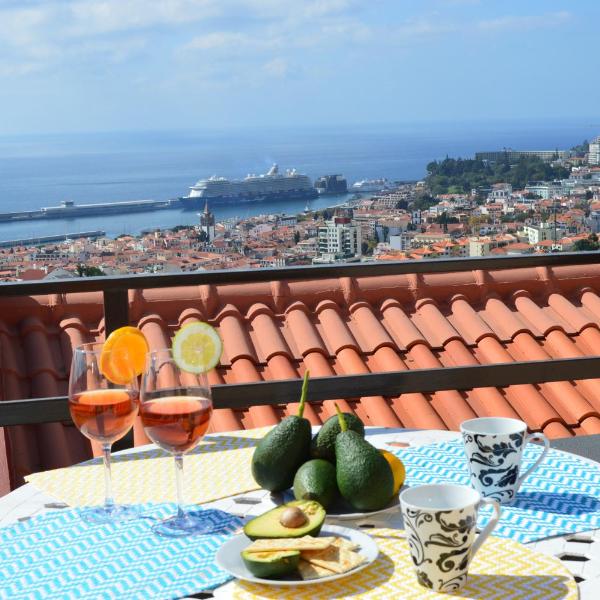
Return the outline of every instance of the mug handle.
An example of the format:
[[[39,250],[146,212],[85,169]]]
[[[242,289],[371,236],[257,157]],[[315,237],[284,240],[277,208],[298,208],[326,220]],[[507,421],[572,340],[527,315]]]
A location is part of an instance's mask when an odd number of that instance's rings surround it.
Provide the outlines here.
[[[478,535],[471,548],[471,552],[469,562],[471,561],[483,543],[489,536],[497,525],[501,515],[501,508],[499,503],[497,500],[490,498],[482,497],[479,504],[490,504],[493,508],[494,514],[482,531]]]
[[[544,444],[544,448],[542,452],[538,458],[530,468],[524,473],[520,475],[517,481],[516,490],[519,490],[523,482],[539,465],[543,461],[547,454],[549,450],[549,440],[542,432],[529,434],[525,440],[524,448],[530,441],[535,439],[542,440]]]

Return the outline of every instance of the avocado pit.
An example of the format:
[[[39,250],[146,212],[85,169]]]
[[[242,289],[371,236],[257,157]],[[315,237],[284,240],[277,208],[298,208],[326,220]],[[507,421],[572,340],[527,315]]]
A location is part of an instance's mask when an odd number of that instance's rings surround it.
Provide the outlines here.
[[[298,507],[293,506],[285,509],[282,513],[279,520],[281,525],[288,528],[298,528],[304,526],[308,522],[308,518],[304,512]]]

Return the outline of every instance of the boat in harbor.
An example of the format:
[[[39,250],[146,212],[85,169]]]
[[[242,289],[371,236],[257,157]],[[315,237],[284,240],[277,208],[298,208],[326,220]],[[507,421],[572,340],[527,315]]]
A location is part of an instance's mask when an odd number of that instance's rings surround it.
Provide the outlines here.
[[[309,200],[317,197],[318,193],[307,175],[300,174],[294,169],[287,170],[283,173],[279,172],[278,167],[275,163],[266,174],[254,175],[249,175],[242,180],[230,180],[224,177],[213,176],[207,179],[202,179],[192,186],[188,195],[180,198],[181,204],[184,209],[197,210],[203,208],[207,200],[211,206],[222,204],[258,202],[289,200]]]
[[[383,177],[382,179],[362,180],[353,183],[349,191],[356,193],[366,193],[381,192],[393,188],[393,183]]]

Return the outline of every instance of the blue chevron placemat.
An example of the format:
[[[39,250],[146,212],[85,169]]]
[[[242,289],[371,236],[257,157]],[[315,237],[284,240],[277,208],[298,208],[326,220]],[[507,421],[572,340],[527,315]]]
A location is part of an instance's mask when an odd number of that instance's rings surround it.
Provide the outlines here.
[[[216,587],[232,578],[215,565],[214,558],[217,549],[243,524],[239,518],[219,510],[204,510],[206,516],[219,526],[218,533],[202,536],[189,536],[185,538],[166,538],[154,534],[150,529],[157,520],[176,514],[175,504],[142,504],[142,518],[113,524],[89,524],[81,518],[82,508],[53,511],[0,530],[0,598],[21,599],[45,598],[162,599],[177,598]],[[202,510],[195,506],[194,511]]]
[[[600,469],[574,455],[550,449],[546,459],[523,483],[512,506],[503,506],[501,520],[494,531],[494,535],[525,543],[548,537],[584,531],[600,527]],[[406,483],[410,486],[434,483],[455,483],[470,486],[465,452],[461,440],[404,449],[392,449],[394,453],[405,463],[407,476]],[[542,451],[541,447],[534,444],[528,444],[524,451],[522,469],[528,468]],[[483,508],[481,526],[486,522],[491,510]]]

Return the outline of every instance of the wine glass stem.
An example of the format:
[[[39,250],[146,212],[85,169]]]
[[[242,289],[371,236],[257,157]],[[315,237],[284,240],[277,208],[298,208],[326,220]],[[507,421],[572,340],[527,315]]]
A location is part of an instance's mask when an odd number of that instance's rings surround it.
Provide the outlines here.
[[[176,480],[177,501],[178,505],[178,518],[185,518],[185,513],[183,509],[184,502],[183,495],[183,454],[175,454],[174,457],[175,462]]]
[[[115,503],[114,502],[112,491],[111,464],[111,444],[109,443],[102,444],[105,481],[105,507],[108,511],[113,508]]]

